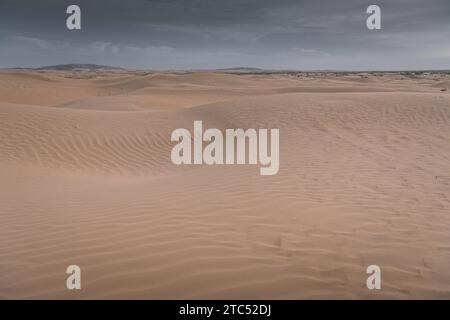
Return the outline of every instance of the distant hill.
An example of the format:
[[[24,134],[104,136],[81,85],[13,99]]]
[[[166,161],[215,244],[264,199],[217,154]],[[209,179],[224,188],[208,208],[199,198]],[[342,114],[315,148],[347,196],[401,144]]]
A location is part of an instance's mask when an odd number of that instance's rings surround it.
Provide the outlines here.
[[[215,69],[214,71],[229,73],[261,73],[265,71],[263,69],[247,67],[236,67],[234,68],[229,68]]]
[[[296,72],[293,70],[283,70],[265,69],[250,67],[236,67],[234,68],[229,68],[217,69],[213,70],[213,71],[225,73],[238,74],[268,74],[281,73],[285,73]]]
[[[264,69],[249,67],[236,67],[232,68],[227,68],[217,69],[215,70],[222,71],[235,71],[239,70],[240,71],[250,71],[252,72],[257,71],[261,71]]]
[[[93,64],[62,64],[60,65],[55,65],[36,68],[38,70],[53,70],[64,71],[83,70],[123,70],[123,68],[109,66]]]

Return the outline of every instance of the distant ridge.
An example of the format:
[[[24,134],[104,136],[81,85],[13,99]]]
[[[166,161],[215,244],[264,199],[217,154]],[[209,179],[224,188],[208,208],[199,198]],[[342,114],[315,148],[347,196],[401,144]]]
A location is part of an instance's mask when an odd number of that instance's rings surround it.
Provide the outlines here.
[[[248,67],[236,67],[232,68],[225,68],[217,69],[215,70],[224,71],[232,71],[236,70],[249,71],[262,71],[264,70],[260,68]]]
[[[112,70],[123,70],[123,68],[103,65],[91,64],[60,64],[62,65],[57,65],[47,66],[36,68],[36,70],[56,70],[63,71],[84,70],[97,70],[101,69],[103,70],[107,69]]]
[[[269,71],[264,69],[249,67],[236,67],[232,68],[227,68],[215,69],[213,70],[218,72],[233,73],[239,73],[237,74],[244,73],[251,73],[249,74],[256,73],[265,73]]]
[[[171,70],[139,69],[131,69],[104,65],[92,64],[73,63],[71,64],[62,64],[39,67],[34,68],[26,67],[16,67],[0,68],[0,70],[7,70],[11,69],[20,70],[50,70],[63,71],[104,70],[112,70],[151,71],[166,71],[186,73],[195,72],[215,72],[235,74],[277,74],[300,73],[306,73],[323,74],[327,73],[342,74],[356,74],[360,73],[383,74],[393,73],[412,74],[420,74],[429,73],[434,74],[439,73],[446,74],[450,74],[450,69],[433,69],[411,70],[344,70],[322,69],[314,70],[310,69],[306,70],[296,69],[267,69],[252,67],[236,67],[212,69],[175,69]]]

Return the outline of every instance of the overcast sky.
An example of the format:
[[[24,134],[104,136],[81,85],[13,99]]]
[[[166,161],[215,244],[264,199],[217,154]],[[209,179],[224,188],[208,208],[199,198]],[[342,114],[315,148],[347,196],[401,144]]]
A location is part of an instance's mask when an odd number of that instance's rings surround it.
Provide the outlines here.
[[[320,69],[363,70],[450,69],[450,0],[231,0],[52,0],[0,0],[0,67],[32,67],[68,63],[90,63],[144,69],[207,69],[237,67],[255,67],[273,69],[291,69],[314,70]],[[82,30],[69,31],[66,27],[66,7],[71,4],[78,4],[82,11]],[[380,5],[382,12],[382,29],[377,31],[368,30],[366,26],[366,9],[371,4]]]

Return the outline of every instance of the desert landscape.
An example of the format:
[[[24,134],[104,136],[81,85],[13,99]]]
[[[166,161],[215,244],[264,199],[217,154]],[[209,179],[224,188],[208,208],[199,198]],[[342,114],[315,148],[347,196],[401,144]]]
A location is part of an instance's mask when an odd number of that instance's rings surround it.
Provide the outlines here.
[[[232,70],[188,72],[81,69],[56,70],[12,69],[0,71],[0,299],[310,299],[450,299],[450,72],[258,72],[254,70]],[[280,128],[280,165],[278,175],[261,176],[257,166],[239,165],[205,165],[177,166],[170,161],[171,133],[175,128],[190,128],[196,119],[211,128]],[[73,264],[82,269],[82,290],[66,290],[66,267]],[[382,290],[368,290],[366,268],[374,263],[382,269]]]

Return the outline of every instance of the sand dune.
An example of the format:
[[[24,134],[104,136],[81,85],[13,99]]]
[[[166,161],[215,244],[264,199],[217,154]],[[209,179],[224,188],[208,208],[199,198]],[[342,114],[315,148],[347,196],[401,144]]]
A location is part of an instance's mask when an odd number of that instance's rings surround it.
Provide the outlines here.
[[[407,78],[396,75],[240,75],[213,73],[171,74],[167,73],[98,72],[83,76],[66,72],[2,71],[0,77],[0,298],[154,298],[158,299],[211,298],[291,299],[308,298],[450,298],[450,95],[441,89],[450,79],[429,77]],[[280,128],[280,172],[273,176],[260,176],[256,166],[174,166],[170,160],[170,133],[177,128],[192,128],[193,120],[202,120],[206,128]],[[65,270],[70,263],[82,267],[82,290],[67,291]],[[366,267],[377,263],[382,269],[382,291],[366,289]]]

